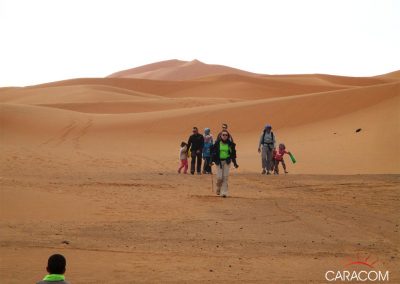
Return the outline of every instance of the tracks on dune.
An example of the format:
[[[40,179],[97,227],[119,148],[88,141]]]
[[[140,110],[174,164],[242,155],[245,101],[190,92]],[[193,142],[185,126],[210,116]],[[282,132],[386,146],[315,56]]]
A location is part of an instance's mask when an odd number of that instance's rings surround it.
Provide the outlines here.
[[[56,147],[66,143],[71,142],[75,150],[80,150],[81,139],[86,135],[93,124],[93,119],[88,119],[84,122],[79,122],[75,120],[70,121],[70,123],[62,129],[60,134],[47,140],[41,144],[41,146],[50,145]]]

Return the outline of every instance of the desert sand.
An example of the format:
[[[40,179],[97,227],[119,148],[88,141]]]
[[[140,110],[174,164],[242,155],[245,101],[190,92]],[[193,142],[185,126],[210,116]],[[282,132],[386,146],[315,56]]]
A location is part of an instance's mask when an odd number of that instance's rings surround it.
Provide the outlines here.
[[[32,86],[0,88],[0,275],[1,283],[35,282],[43,277],[48,256],[56,252],[64,254],[68,262],[67,280],[74,283],[144,283],[208,281],[212,283],[252,282],[269,283],[325,283],[325,271],[342,269],[346,260],[370,255],[379,269],[391,271],[391,281],[399,283],[400,156],[400,71],[373,77],[348,77],[318,74],[282,75],[255,74],[219,65],[208,65],[196,60],[190,62],[170,60],[114,73],[105,78],[81,78]],[[239,169],[233,170],[230,179],[230,198],[217,198],[212,191],[211,175],[195,176],[177,174],[179,143],[187,140],[193,126],[210,127],[215,136],[224,122],[228,124],[237,144]],[[283,142],[299,161],[294,165],[286,158],[289,175],[261,176],[261,162],[257,149],[259,136],[266,122],[272,124],[278,142]]]

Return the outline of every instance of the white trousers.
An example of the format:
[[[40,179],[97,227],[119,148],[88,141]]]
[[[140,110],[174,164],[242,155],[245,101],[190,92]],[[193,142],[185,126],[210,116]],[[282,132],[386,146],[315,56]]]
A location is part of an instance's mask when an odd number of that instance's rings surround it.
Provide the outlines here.
[[[229,171],[230,165],[225,162],[227,161],[221,161],[221,165],[216,165],[217,171],[217,180],[216,184],[217,186],[217,194],[219,191],[221,195],[228,195],[228,181]]]

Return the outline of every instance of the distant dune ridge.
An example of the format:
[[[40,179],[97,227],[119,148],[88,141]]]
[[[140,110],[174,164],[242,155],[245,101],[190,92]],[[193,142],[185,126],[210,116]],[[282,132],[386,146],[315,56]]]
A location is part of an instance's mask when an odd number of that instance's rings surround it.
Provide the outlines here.
[[[206,64],[198,60],[193,60],[189,62],[177,60],[168,60],[138,67],[111,74],[107,77],[114,78],[138,78],[158,80],[174,80],[172,81],[189,80],[200,77],[227,74],[254,75],[255,74],[237,69],[220,65],[214,65]]]
[[[68,80],[20,88],[0,88],[0,119],[2,158],[7,160],[16,153],[23,156],[27,148],[33,156],[39,157],[49,149],[61,154],[84,153],[75,156],[73,163],[83,165],[90,160],[80,161],[83,157],[100,155],[111,160],[125,156],[137,161],[137,169],[175,171],[178,147],[179,142],[187,139],[194,124],[200,128],[210,127],[215,135],[220,129],[221,123],[227,122],[236,139],[241,170],[255,172],[260,170],[260,159],[256,151],[259,136],[265,123],[272,124],[278,140],[285,142],[289,149],[295,153],[299,163],[288,166],[292,173],[350,174],[369,173],[400,173],[400,71],[373,77],[348,77],[318,74],[304,75],[265,75],[252,73],[220,65],[208,65],[197,60],[189,61],[169,60],[118,72],[104,78],[85,78]],[[147,156],[151,158],[157,157],[161,163],[146,163],[140,161]]]

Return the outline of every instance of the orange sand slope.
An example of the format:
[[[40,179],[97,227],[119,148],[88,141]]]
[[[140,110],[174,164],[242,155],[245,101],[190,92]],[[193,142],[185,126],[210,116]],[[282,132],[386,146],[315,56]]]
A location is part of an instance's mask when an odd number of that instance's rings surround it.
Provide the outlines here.
[[[9,158],[16,149],[28,149],[39,157],[50,148],[54,152],[76,154],[77,164],[82,154],[101,155],[113,160],[123,157],[138,161],[137,169],[175,171],[178,146],[181,140],[186,140],[194,124],[200,128],[211,127],[215,134],[219,129],[222,122],[228,123],[238,145],[238,153],[242,171],[256,172],[260,170],[260,159],[256,150],[260,133],[265,123],[272,123],[278,141],[285,143],[298,159],[298,164],[289,166],[292,173],[341,174],[376,173],[400,173],[400,167],[400,111],[400,78],[396,72],[374,77],[362,78],[322,75],[258,75],[222,66],[208,65],[197,61],[185,62],[172,60],[148,65],[116,73],[107,78],[75,79],[21,88],[0,88],[0,123],[3,158]],[[140,163],[146,158],[157,159],[158,163]]]
[[[203,76],[227,74],[234,74],[251,75],[252,73],[229,67],[218,65],[213,65],[205,64],[197,60],[189,61],[191,62],[176,60],[168,60],[138,67],[114,73],[108,76],[112,78],[142,78],[158,80],[188,80]]]

